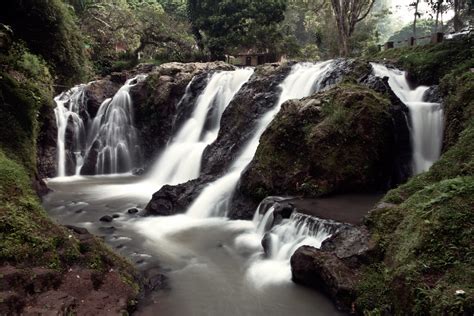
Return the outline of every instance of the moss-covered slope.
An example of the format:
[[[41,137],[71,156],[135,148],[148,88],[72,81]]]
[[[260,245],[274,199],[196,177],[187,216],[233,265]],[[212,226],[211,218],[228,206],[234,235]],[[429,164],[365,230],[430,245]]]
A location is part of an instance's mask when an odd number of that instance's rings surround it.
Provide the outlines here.
[[[473,63],[472,44],[470,38],[461,42],[451,42],[440,45],[404,50],[400,63],[419,60],[420,65],[415,71],[419,77],[429,77],[440,82],[446,116],[445,120],[444,153],[439,161],[435,163],[429,171],[413,178],[407,183],[388,193],[384,198],[384,206],[373,210],[367,218],[367,225],[378,248],[375,263],[364,268],[358,291],[357,306],[360,312],[380,314],[386,312],[399,315],[413,314],[420,315],[471,315],[474,309],[474,121],[473,74],[470,69]],[[422,58],[430,58],[431,62],[422,67]],[[459,56],[470,56],[460,63]],[[408,70],[413,70],[409,63]]]

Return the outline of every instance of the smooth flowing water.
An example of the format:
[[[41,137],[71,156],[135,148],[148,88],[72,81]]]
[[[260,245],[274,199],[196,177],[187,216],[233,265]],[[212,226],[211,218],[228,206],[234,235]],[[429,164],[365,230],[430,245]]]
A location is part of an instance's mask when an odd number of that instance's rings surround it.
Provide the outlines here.
[[[393,91],[408,108],[410,112],[411,130],[411,134],[413,149],[413,171],[415,175],[428,170],[439,158],[441,153],[443,133],[443,110],[440,103],[432,103],[424,101],[424,96],[429,87],[425,86],[420,86],[414,89],[411,88],[406,78],[406,73],[396,69],[389,69],[385,66],[378,64],[372,64],[373,69],[376,76],[389,78],[388,82]]]
[[[56,105],[55,114],[58,130],[57,138],[58,150],[57,168],[59,177],[70,175],[79,175],[85,161],[90,154],[96,156],[92,164],[96,174],[111,174],[127,172],[138,165],[140,149],[136,130],[133,125],[133,113],[132,102],[129,92],[134,85],[145,79],[146,75],[138,75],[125,83],[112,98],[105,100],[101,105],[95,117],[91,118],[87,109],[85,91],[88,85],[79,85],[61,94],[55,98]],[[73,172],[67,171],[68,159],[73,161],[75,167]],[[67,150],[73,153],[75,157],[67,157]],[[68,133],[72,134],[68,140]]]
[[[214,73],[206,87],[197,100],[193,113],[178,131],[153,167],[148,178],[153,185],[158,189],[165,184],[176,185],[198,177],[200,172],[202,155],[206,146],[215,141],[217,137],[220,127],[220,121],[224,111],[240,88],[247,82],[253,73],[253,69],[249,68],[245,68],[232,71],[224,71]]]
[[[225,218],[226,206],[232,195],[241,173],[252,159],[257,149],[260,137],[280,109],[283,102],[293,98],[301,98],[321,89],[321,79],[332,67],[331,61],[315,64],[296,64],[281,86],[280,100],[256,124],[253,136],[235,160],[227,174],[205,188],[186,214],[167,217],[141,218],[127,213],[127,209],[134,207],[142,208],[149,202],[150,179],[117,175],[107,176],[59,178],[50,180],[47,185],[54,190],[45,198],[44,206],[61,223],[86,227],[93,233],[102,235],[109,244],[131,259],[145,272],[159,268],[169,279],[170,290],[156,292],[151,302],[139,307],[138,314],[149,315],[339,315],[333,304],[320,293],[294,284],[291,280],[290,257],[299,246],[305,244],[317,247],[333,232],[325,225],[315,224],[315,220],[305,215],[294,215],[271,228],[272,212],[264,216],[256,215],[253,221],[233,221]],[[160,160],[171,150],[175,152],[172,158],[179,160],[194,152],[203,154],[200,146],[216,139],[221,112],[252,73],[248,69],[239,73],[214,75],[197,101],[191,119],[182,126]],[[164,173],[162,182],[172,181],[178,169],[189,167],[185,161],[166,164],[164,159],[161,167],[154,168],[158,178]],[[265,234],[269,234],[271,242],[267,256],[260,242]],[[120,216],[111,223],[102,223],[97,220],[105,214]],[[215,124],[205,124],[203,117],[216,117]],[[174,146],[187,148],[178,153]],[[185,171],[186,178],[196,173]],[[217,115],[209,115],[210,111],[215,111]],[[215,127],[207,129],[203,125]],[[151,186],[156,191],[159,187]]]
[[[253,136],[235,160],[226,174],[207,186],[187,211],[186,214],[193,217],[202,218],[213,216],[225,216],[228,210],[229,204],[242,172],[252,160],[258,147],[260,138],[265,130],[279,111],[284,102],[291,99],[299,99],[310,95],[318,91],[322,88],[320,84],[326,73],[332,69],[332,61],[328,61],[315,64],[307,63],[295,64],[290,73],[281,84],[281,93],[278,101],[273,108],[266,113],[257,123]]]

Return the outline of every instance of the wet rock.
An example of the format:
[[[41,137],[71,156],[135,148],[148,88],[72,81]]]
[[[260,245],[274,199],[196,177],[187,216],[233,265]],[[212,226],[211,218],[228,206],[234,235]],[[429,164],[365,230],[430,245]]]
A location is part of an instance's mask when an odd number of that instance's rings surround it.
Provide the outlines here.
[[[38,110],[38,121],[39,127],[38,136],[36,141],[37,147],[37,155],[36,157],[38,177],[41,179],[54,177],[57,173],[57,165],[56,161],[57,157],[57,127],[53,106],[43,106],[39,112]]]
[[[208,183],[215,179],[211,177],[202,177],[176,186],[164,185],[158,192],[154,193],[151,200],[145,208],[143,216],[169,216],[185,212],[186,210]]]
[[[373,260],[376,249],[376,245],[371,239],[368,229],[364,226],[355,227],[353,226],[342,226],[338,230],[338,232],[334,234],[323,242],[321,246],[321,250],[332,253],[339,259],[343,261],[349,268],[358,268],[360,265],[369,263]]]
[[[99,154],[100,143],[96,140],[91,147],[87,154],[84,158],[84,163],[80,171],[81,176],[82,175],[95,175],[96,173],[96,169],[97,161]]]
[[[109,215],[105,215],[103,216],[102,216],[99,220],[103,222],[112,222],[114,218],[112,218],[114,217]]]
[[[425,102],[436,103],[441,103],[443,102],[440,91],[439,86],[431,86],[424,94],[423,99]]]
[[[83,121],[85,118],[85,122],[95,117],[100,107],[105,100],[113,97],[120,88],[125,82],[126,78],[126,74],[119,73],[121,74],[114,73],[108,78],[103,79],[91,82],[86,86],[84,91],[86,103],[87,112],[89,116],[87,117],[83,117]],[[121,79],[117,80],[120,75]]]
[[[121,216],[118,214],[113,214],[112,217],[114,219],[118,218]]]
[[[113,234],[116,230],[117,229],[113,226],[108,226],[110,227],[99,227],[99,231],[106,234]]]
[[[145,173],[145,169],[143,168],[137,168],[132,170],[132,174],[136,176],[140,176],[144,174]]]
[[[328,294],[332,299],[340,310],[349,311],[354,300],[356,292],[357,276],[353,271],[331,253],[326,252],[309,246],[303,246],[298,248],[291,258],[291,262],[292,278],[294,282],[321,290]]]
[[[139,209],[137,208],[132,208],[128,210],[127,213],[130,214],[135,214],[139,212]]]
[[[269,232],[265,233],[261,241],[261,244],[264,250],[265,255],[268,256],[270,255],[272,240],[272,238],[271,233],[267,233]]]

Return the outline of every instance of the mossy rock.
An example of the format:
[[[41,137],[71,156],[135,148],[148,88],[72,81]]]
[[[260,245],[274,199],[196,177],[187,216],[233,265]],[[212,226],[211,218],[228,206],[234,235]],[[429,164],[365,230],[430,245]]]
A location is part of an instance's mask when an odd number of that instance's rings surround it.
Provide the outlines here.
[[[314,197],[335,192],[359,191],[375,191],[384,187],[388,182],[387,163],[390,165],[391,127],[390,103],[387,98],[365,87],[352,84],[342,84],[328,91],[300,100],[292,100],[285,103],[279,113],[261,138],[255,158],[241,181],[240,190],[257,201],[268,195],[298,195]]]

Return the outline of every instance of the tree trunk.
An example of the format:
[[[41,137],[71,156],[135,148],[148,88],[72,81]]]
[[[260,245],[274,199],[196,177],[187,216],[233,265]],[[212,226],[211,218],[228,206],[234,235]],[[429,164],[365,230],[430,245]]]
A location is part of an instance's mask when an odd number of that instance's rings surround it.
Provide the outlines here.
[[[415,7],[414,19],[413,28],[413,37],[416,38],[416,26],[418,15],[418,11],[419,1],[421,0],[416,0]]]
[[[441,9],[442,0],[438,0],[437,6],[436,8],[436,12],[435,29],[435,33],[437,33],[438,32],[439,18],[440,13]]]

